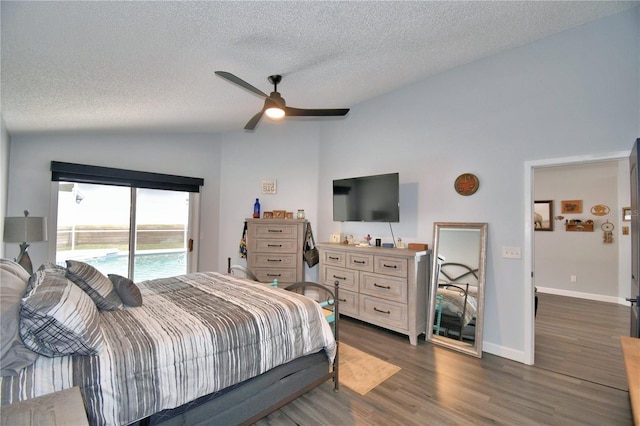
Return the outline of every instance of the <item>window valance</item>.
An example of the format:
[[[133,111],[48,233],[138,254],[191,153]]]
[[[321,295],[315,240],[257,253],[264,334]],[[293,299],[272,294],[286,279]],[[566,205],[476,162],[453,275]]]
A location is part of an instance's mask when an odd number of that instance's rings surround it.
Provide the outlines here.
[[[189,192],[199,192],[201,187],[204,183],[204,178],[198,178],[139,171],[97,166],[51,161],[52,181],[60,181],[84,183],[110,185],[154,189],[171,190]]]

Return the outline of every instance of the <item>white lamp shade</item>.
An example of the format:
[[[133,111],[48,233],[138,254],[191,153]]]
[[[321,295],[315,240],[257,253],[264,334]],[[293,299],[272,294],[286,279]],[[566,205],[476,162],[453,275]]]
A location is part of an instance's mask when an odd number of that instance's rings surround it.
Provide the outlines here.
[[[23,217],[5,217],[3,238],[4,242],[30,242],[47,241],[47,217]]]

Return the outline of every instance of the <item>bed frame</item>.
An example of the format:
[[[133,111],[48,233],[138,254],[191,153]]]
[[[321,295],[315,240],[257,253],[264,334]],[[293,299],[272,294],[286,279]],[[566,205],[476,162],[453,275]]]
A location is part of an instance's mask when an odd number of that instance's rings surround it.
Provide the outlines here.
[[[214,425],[249,425],[277,410],[305,393],[329,380],[333,380],[335,393],[339,391],[339,350],[338,333],[339,316],[338,281],[335,281],[333,291],[318,284],[306,282],[292,285],[298,287],[317,286],[328,292],[333,300],[334,319],[333,328],[337,350],[332,366],[328,362],[324,350],[291,361],[253,378],[215,393],[202,397],[176,408],[162,411],[132,424],[132,426],[141,426],[160,425],[164,426],[181,425]]]
[[[469,287],[470,283],[460,283],[464,277],[473,278],[477,284],[478,276],[478,269],[471,268],[464,264],[451,262],[441,264],[439,272],[449,281],[447,282],[438,283],[438,287],[444,287],[457,289],[464,294],[464,300],[462,316],[459,318],[456,316],[450,316],[442,313],[440,318],[439,329],[444,330],[448,334],[449,331],[458,333],[457,339],[462,341],[465,335],[464,330],[468,327],[475,327],[475,317],[470,323],[465,326],[463,322],[466,314],[467,302]],[[443,269],[447,266],[451,267],[449,273]],[[457,271],[456,276],[450,271]]]

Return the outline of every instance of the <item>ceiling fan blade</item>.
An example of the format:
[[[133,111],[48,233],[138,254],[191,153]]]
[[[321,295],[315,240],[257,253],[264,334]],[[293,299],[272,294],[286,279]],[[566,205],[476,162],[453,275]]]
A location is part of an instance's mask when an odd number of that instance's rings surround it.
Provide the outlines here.
[[[254,93],[265,98],[269,96],[253,86],[236,76],[228,72],[222,71],[215,71],[215,74]]]
[[[349,112],[349,108],[343,109],[303,109],[287,107],[285,109],[286,116],[344,116]]]
[[[247,123],[244,128],[246,130],[254,130],[256,126],[260,120],[262,116],[264,111],[261,110],[261,111],[254,115]]]

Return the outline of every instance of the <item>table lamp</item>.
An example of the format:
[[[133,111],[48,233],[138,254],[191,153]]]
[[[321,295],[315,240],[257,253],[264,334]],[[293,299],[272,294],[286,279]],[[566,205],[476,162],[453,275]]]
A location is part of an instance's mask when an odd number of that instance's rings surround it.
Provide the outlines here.
[[[25,209],[23,217],[5,217],[3,240],[5,242],[21,242],[20,247],[20,252],[16,260],[29,274],[33,273],[32,263],[27,250],[30,246],[27,242],[34,242],[47,241],[47,222],[46,217],[29,217],[29,212]]]

